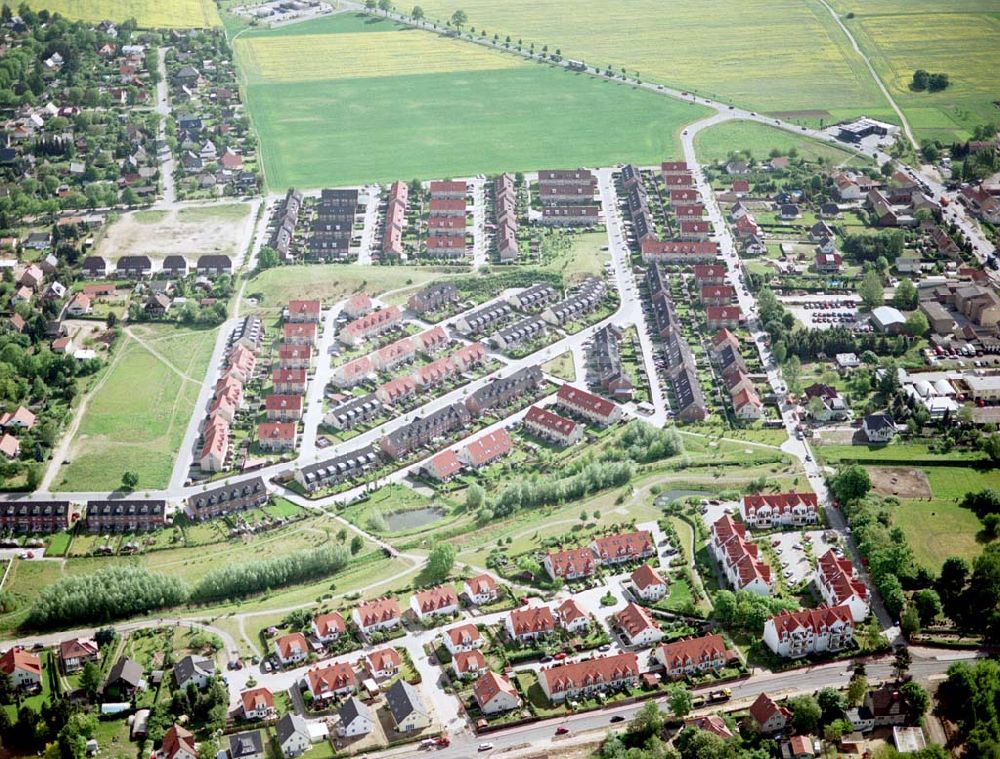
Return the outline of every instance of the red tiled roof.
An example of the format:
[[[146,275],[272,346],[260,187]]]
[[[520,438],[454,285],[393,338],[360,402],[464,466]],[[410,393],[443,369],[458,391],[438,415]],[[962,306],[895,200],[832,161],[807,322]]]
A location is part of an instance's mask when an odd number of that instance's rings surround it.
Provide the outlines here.
[[[286,410],[301,411],[304,398],[300,395],[276,394],[270,394],[265,399],[265,407],[267,411],[277,411]]]
[[[760,725],[764,725],[774,716],[780,714],[787,719],[791,716],[791,712],[786,708],[777,704],[765,693],[761,693],[753,703],[749,710],[750,716]]]
[[[41,667],[40,660],[38,656],[22,648],[14,647],[7,650],[0,658],[0,671],[11,676],[16,669],[32,672],[39,675],[41,674]]]
[[[400,608],[396,599],[392,598],[384,598],[362,603],[357,607],[357,611],[364,627],[368,627],[379,622],[386,622],[392,619],[398,619],[400,616]]]
[[[486,592],[495,593],[497,589],[496,581],[490,575],[482,574],[468,580],[467,583],[474,594],[478,595]]]
[[[846,558],[838,558],[831,548],[818,561],[818,569],[833,592],[837,604],[843,604],[853,596],[863,599],[868,599],[868,590],[864,582],[855,576],[855,569],[851,561]]]
[[[824,607],[793,612],[787,611],[771,617],[779,637],[803,628],[811,629],[814,633],[818,633],[834,624],[840,622],[853,626],[853,618],[849,607],[842,605],[833,607]]]
[[[269,709],[274,707],[274,700],[272,692],[264,686],[241,692],[241,699],[245,713],[251,713],[265,708]]]
[[[547,556],[553,572],[557,577],[586,576],[593,574],[595,567],[594,555],[588,547],[583,547],[549,552]]]
[[[332,633],[343,634],[346,630],[346,625],[343,616],[337,612],[332,612],[319,615],[314,618],[314,623],[321,637],[329,637]]]
[[[659,658],[669,670],[710,661],[720,658],[725,662],[735,658],[736,654],[727,648],[723,637],[717,633],[703,636],[678,640],[668,643],[662,643],[658,648]]]
[[[321,311],[321,304],[320,300],[311,299],[309,300],[290,300],[288,304],[288,309],[289,315],[299,315],[319,318]]]
[[[454,657],[456,669],[459,673],[476,672],[486,668],[486,662],[482,652],[478,649],[472,649],[471,651],[465,652],[457,652]]]
[[[512,450],[512,441],[506,429],[500,428],[492,432],[484,434],[466,446],[466,451],[473,466],[482,466],[506,455]]]
[[[473,623],[466,623],[446,630],[446,633],[452,641],[453,645],[466,645],[480,640],[480,634],[478,629]]]
[[[634,653],[621,653],[616,655],[568,663],[541,670],[540,675],[546,681],[550,693],[554,693],[639,676],[638,656]]]
[[[536,425],[555,434],[564,435],[570,435],[578,425],[578,423],[547,410],[533,405],[529,409],[525,417],[525,422]]]
[[[510,617],[511,624],[516,636],[528,633],[542,633],[554,631],[555,625],[554,618],[551,609],[547,606],[536,606],[525,608],[511,610]]]
[[[605,399],[567,384],[563,384],[557,392],[557,398],[568,405],[586,410],[599,416],[607,418],[611,415],[616,407],[614,403]]]
[[[620,559],[623,557],[638,558],[654,550],[653,538],[650,532],[644,530],[627,533],[619,533],[603,537],[594,538],[593,545],[599,558],[604,561]]]
[[[305,637],[301,632],[295,632],[279,637],[276,641],[276,646],[284,660],[292,657],[297,651],[308,655],[309,647]]]
[[[434,611],[454,605],[458,604],[457,594],[452,586],[438,586],[430,589],[416,592],[414,596],[421,611],[425,613]]]
[[[631,573],[631,579],[634,585],[641,590],[654,585],[665,585],[666,583],[657,571],[651,566],[647,564],[643,564]]]
[[[584,618],[587,616],[576,600],[572,598],[568,598],[561,603],[557,608],[557,612],[561,623],[564,627],[579,618]]]
[[[631,638],[650,628],[659,630],[659,627],[648,610],[634,603],[629,603],[626,607],[614,615],[615,624]]]
[[[818,506],[818,500],[815,493],[808,493],[791,492],[775,494],[748,494],[743,497],[742,504],[742,511],[745,516],[763,507],[769,507],[775,512],[782,514],[789,512],[797,506],[804,506],[810,511],[816,511]]]
[[[293,422],[276,422],[258,424],[257,433],[258,440],[281,440],[285,441],[294,440],[296,435],[296,424]]]
[[[743,316],[740,307],[736,306],[711,306],[706,309],[706,314],[709,321],[719,321],[742,320]]]
[[[446,479],[462,469],[462,464],[457,455],[453,449],[447,449],[433,456],[427,465],[439,479]]]
[[[507,678],[492,671],[488,671],[481,676],[476,682],[473,688],[473,693],[480,707],[484,706],[488,703],[498,694],[502,692],[519,699],[516,690]]]
[[[355,687],[357,680],[353,668],[346,662],[331,664],[319,669],[312,669],[307,672],[307,679],[310,690],[315,697],[323,697],[336,691],[349,687]]]
[[[367,654],[368,665],[371,670],[376,672],[389,671],[399,668],[401,664],[401,656],[395,647],[386,647]]]

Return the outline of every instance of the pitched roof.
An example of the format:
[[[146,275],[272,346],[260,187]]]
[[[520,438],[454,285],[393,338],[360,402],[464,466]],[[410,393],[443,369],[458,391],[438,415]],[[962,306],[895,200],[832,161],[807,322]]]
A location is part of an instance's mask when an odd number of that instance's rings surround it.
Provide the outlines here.
[[[515,634],[519,636],[524,634],[552,632],[555,628],[555,622],[551,609],[547,606],[536,606],[511,610],[510,621]]]
[[[359,719],[364,719],[374,723],[376,718],[369,706],[356,697],[351,695],[344,703],[339,712],[340,720],[340,725],[347,726]]]
[[[547,683],[549,693],[557,693],[568,690],[606,683],[639,676],[638,656],[634,653],[621,653],[615,655],[595,658],[564,664],[541,670],[540,675]]]
[[[473,687],[473,693],[480,707],[484,706],[500,693],[505,693],[516,699],[520,700],[516,690],[511,683],[509,679],[492,671],[488,671],[479,678]]]
[[[356,684],[357,680],[354,670],[348,662],[337,662],[323,667],[310,669],[305,675],[311,692],[318,697],[324,697],[337,691],[347,688],[353,688]]]
[[[346,632],[346,625],[343,616],[337,612],[331,612],[315,616],[313,621],[321,637],[329,637],[332,633],[340,634]]]
[[[665,582],[658,572],[653,567],[648,564],[643,564],[631,573],[631,579],[634,585],[641,590],[654,585],[665,585]]]
[[[193,757],[197,756],[196,747],[193,734],[181,726],[174,724],[165,732],[161,746],[161,751],[165,759],[173,759],[176,755],[182,751]]]
[[[398,668],[401,664],[402,660],[400,655],[396,648],[392,647],[386,647],[369,653],[366,656],[370,670],[378,672],[385,671],[391,671]]]
[[[272,692],[267,687],[258,687],[241,692],[240,696],[244,711],[246,713],[257,711],[261,709],[268,709],[274,707],[274,700]]]
[[[398,619],[401,613],[398,601],[394,598],[381,598],[359,604],[356,610],[365,628],[379,622],[385,622],[391,619]]]
[[[416,601],[421,611],[425,613],[434,611],[454,605],[458,605],[458,600],[457,595],[453,587],[446,585],[442,585],[426,590],[416,592],[413,597]]]
[[[547,556],[552,572],[556,577],[583,576],[593,574],[595,567],[595,560],[592,552],[589,547],[581,547],[548,552]]]
[[[480,634],[478,629],[473,623],[466,623],[448,629],[445,633],[451,640],[454,645],[467,645],[480,640]]]
[[[430,716],[417,691],[411,684],[402,679],[398,679],[390,688],[386,695],[386,703],[396,723],[399,724],[413,713],[418,712],[429,719]]]
[[[278,740],[279,745],[283,745],[286,741],[294,735],[299,734],[308,738],[309,734],[308,728],[308,724],[304,718],[294,713],[290,713],[283,716],[275,725],[276,736]]]
[[[506,429],[501,428],[485,434],[468,444],[465,449],[473,466],[478,466],[486,464],[508,454],[512,449],[513,443]]]
[[[473,649],[466,652],[463,651],[457,652],[454,656],[456,671],[460,673],[473,672],[481,670],[486,668],[486,662],[482,652],[478,649]]]
[[[660,660],[670,669],[713,660],[720,657],[724,660],[728,660],[734,657],[734,653],[728,649],[722,636],[718,634],[709,634],[698,637],[682,639],[667,643],[662,643],[658,648]]]
[[[654,550],[652,535],[649,531],[644,530],[625,533],[618,533],[607,536],[594,538],[592,545],[599,558],[605,561],[627,558],[637,558]]]
[[[301,632],[295,632],[279,637],[276,641],[276,646],[281,654],[282,658],[287,659],[299,653],[304,654],[308,654],[309,648],[306,638]]]
[[[786,708],[777,704],[765,693],[761,693],[753,703],[749,710],[750,716],[760,725],[765,725],[773,716],[780,715],[787,719],[791,716],[791,712]]]
[[[12,647],[5,652],[0,658],[0,671],[11,676],[16,669],[30,672],[41,675],[41,664],[38,656],[20,647]]]
[[[83,638],[73,638],[59,643],[59,655],[62,660],[87,657],[96,657],[99,653],[99,648],[97,644],[94,640]]]
[[[625,608],[615,614],[615,622],[617,626],[632,638],[648,629],[659,630],[659,626],[647,609],[634,603],[629,603]]]
[[[557,392],[557,398],[570,406],[582,408],[601,417],[607,417],[611,415],[616,407],[614,403],[605,399],[567,384],[563,384]]]

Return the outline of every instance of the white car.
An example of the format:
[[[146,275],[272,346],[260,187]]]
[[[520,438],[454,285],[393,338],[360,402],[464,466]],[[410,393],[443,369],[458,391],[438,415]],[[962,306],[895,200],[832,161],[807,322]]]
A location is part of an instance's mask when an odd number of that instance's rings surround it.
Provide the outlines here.
[[[479,744],[478,749],[479,752],[483,752],[490,751],[494,748],[494,744],[486,742],[488,743],[483,743]]]

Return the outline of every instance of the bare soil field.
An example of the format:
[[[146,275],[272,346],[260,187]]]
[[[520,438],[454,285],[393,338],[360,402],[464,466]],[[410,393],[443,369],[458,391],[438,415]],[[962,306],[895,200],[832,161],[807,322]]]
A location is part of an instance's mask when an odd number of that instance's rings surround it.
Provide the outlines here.
[[[97,253],[113,261],[124,255],[146,255],[155,260],[174,254],[185,255],[192,264],[201,254],[224,254],[235,258],[252,233],[253,223],[250,204],[234,203],[221,205],[152,213],[146,212],[127,213],[110,226],[98,246]]]
[[[920,470],[903,467],[867,467],[875,491],[885,495],[893,495],[907,499],[930,499],[933,494],[926,473]]]

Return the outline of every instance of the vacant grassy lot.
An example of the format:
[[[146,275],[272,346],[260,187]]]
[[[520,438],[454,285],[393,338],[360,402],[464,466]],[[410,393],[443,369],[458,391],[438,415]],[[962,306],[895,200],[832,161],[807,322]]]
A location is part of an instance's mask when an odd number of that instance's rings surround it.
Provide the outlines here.
[[[64,466],[54,485],[54,489],[66,491],[109,490],[119,486],[124,471],[131,470],[139,475],[139,488],[156,488],[165,486],[208,366],[216,334],[215,330],[191,330],[162,325],[138,325],[130,328],[137,337],[124,336],[118,350],[123,352],[100,387],[94,392],[70,450],[70,464]]]
[[[417,177],[425,178],[584,165],[604,165],[624,160],[651,163],[679,155],[677,134],[683,125],[706,114],[702,108],[497,53],[426,32],[403,29],[387,23],[379,32],[357,32],[358,19],[347,16],[299,25],[299,34],[250,33],[236,40],[237,55],[245,67],[248,106],[261,139],[264,169],[270,188],[280,190],[292,185],[303,188]]]
[[[707,2],[642,0],[611,4],[598,0],[508,0],[500,4],[489,0],[430,0],[421,4],[429,18],[445,19],[458,7],[467,13],[470,26],[486,29],[490,38],[495,33],[551,49],[560,48],[563,54],[595,66],[637,70],[642,78],[688,89],[764,111],[834,110],[858,113],[888,110],[869,74],[828,12],[816,0],[711,0]]]
[[[793,148],[799,157],[812,161],[822,160],[831,165],[857,165],[861,160],[851,153],[826,144],[795,135],[787,131],[770,127],[756,122],[730,121],[701,131],[695,138],[695,145],[698,158],[702,161],[724,160],[734,151],[749,152],[752,157],[759,160],[767,158],[773,149],[787,155]]]
[[[918,562],[936,572],[949,556],[959,556],[972,561],[981,551],[982,547],[975,538],[982,528],[980,521],[972,511],[962,508],[953,501],[935,499],[931,501],[903,501],[895,521],[903,530]]]
[[[967,137],[976,123],[996,122],[1000,113],[991,103],[997,99],[995,70],[1000,48],[1000,4],[992,0],[964,0],[944,5],[928,0],[891,0],[874,4],[857,0],[834,0],[833,4],[840,13],[854,12],[854,18],[845,21],[897,102],[903,109],[918,139],[937,138],[947,142]],[[911,92],[909,85],[913,72],[918,68],[949,74],[951,85],[941,93]]]
[[[463,271],[467,274],[467,269],[440,267],[376,267],[345,264],[325,264],[327,265],[289,266],[266,270],[249,281],[246,286],[245,297],[258,299],[257,310],[274,311],[280,310],[290,298],[319,298],[329,304],[356,292],[363,291],[373,296],[402,288],[415,289],[429,282]]]
[[[213,0],[169,0],[163,3],[152,0],[37,0],[29,5],[35,10],[44,9],[60,13],[68,18],[96,23],[106,19],[119,22],[135,17],[139,26],[145,28],[202,28],[222,25]]]

